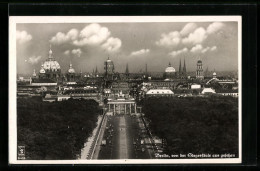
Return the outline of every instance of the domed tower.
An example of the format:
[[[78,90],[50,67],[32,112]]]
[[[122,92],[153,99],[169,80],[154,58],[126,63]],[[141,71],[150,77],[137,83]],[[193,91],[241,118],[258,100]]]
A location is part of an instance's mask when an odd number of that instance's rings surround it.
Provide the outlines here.
[[[170,61],[169,64],[167,68],[165,69],[164,78],[167,79],[171,79],[175,78],[176,74],[176,72],[175,68],[172,67]]]
[[[104,62],[104,66],[105,74],[106,79],[113,79],[114,71],[114,66],[113,61],[109,59],[109,56],[108,59]]]
[[[35,77],[37,76],[35,70],[34,68],[33,75],[32,74],[33,78],[37,78]]]
[[[213,75],[213,79],[216,79],[217,77],[217,75],[214,69]]]
[[[74,81],[75,81],[75,73],[76,73],[73,67],[72,68],[72,63],[70,62],[69,68],[66,75],[67,75],[67,79],[69,82]]]
[[[203,68],[202,61],[199,59],[197,62],[196,78],[200,79],[204,79]]]
[[[45,78],[45,71],[43,63],[42,62],[41,68],[39,72],[39,78]]]
[[[61,77],[61,68],[58,62],[54,59],[52,50],[51,49],[51,45],[50,48],[48,58],[43,64],[43,67],[40,69],[43,71],[42,68],[43,68],[45,72],[45,77],[51,79],[56,80]]]

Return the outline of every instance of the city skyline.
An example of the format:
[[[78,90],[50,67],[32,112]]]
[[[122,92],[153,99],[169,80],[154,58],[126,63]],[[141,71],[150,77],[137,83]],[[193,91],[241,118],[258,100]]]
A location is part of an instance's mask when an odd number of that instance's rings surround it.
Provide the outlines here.
[[[115,65],[115,72],[124,73],[126,68],[127,63],[129,67],[129,72],[136,73],[144,70],[147,63],[149,72],[163,72],[170,62],[175,69],[178,70],[180,59],[186,61],[187,72],[191,72],[196,70],[196,61],[200,58],[203,62],[204,69],[209,68],[209,70],[224,71],[234,71],[238,70],[237,30],[237,22],[195,22],[191,23],[185,22],[184,23],[176,22],[174,23],[110,23],[62,24],[17,24],[17,33],[16,37],[17,43],[17,64],[18,74],[31,74],[35,68],[37,74],[41,65],[48,57],[48,53],[51,43],[54,58],[59,62],[63,73],[67,72],[70,61],[77,72],[91,72],[97,67],[98,71],[104,73],[103,63],[109,56]]]

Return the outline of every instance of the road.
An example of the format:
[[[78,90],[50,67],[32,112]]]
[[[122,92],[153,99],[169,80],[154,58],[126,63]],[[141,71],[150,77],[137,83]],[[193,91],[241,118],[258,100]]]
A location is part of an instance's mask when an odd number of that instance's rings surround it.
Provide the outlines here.
[[[107,116],[107,123],[102,138],[99,139],[106,139],[108,144],[99,147],[99,152],[98,159],[148,159],[153,158],[152,154],[149,152],[151,146],[149,143],[145,144],[149,140],[146,140],[148,137],[140,118],[127,115],[118,115],[114,116]],[[144,144],[141,144],[141,140],[144,140]]]
[[[121,116],[119,119],[119,131],[120,129],[118,138],[119,144],[119,159],[127,159],[129,158],[128,153],[128,149],[126,132],[127,130],[126,125],[126,121],[124,116]]]

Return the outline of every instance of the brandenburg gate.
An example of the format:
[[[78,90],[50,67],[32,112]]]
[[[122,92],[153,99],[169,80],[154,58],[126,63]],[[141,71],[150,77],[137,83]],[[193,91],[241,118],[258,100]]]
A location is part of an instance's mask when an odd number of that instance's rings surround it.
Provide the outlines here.
[[[134,113],[136,113],[136,104],[135,100],[127,100],[123,99],[125,100],[109,100],[107,104],[108,106],[108,110],[109,112],[113,112],[115,114],[131,114],[133,110]]]

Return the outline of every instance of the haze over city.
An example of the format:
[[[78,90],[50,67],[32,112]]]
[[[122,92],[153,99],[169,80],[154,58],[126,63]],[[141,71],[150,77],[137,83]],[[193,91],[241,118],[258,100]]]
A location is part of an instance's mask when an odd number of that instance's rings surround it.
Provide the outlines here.
[[[144,71],[147,63],[149,72],[163,72],[170,61],[174,68],[178,69],[180,59],[185,59],[188,73],[196,70],[196,61],[200,58],[203,62],[203,67],[218,71],[236,71],[238,68],[238,31],[236,22],[196,22],[192,23],[182,22],[177,23],[110,23],[62,24],[17,24],[16,41],[17,39],[17,68],[18,74],[31,74],[34,70],[39,70],[41,65],[48,57],[48,52],[51,44],[54,58],[58,61],[62,68],[62,72],[66,72],[71,61],[76,72],[92,72],[97,66],[98,72],[104,72],[104,62],[109,56],[114,62],[116,72],[124,72],[127,64],[128,63],[130,73]]]

